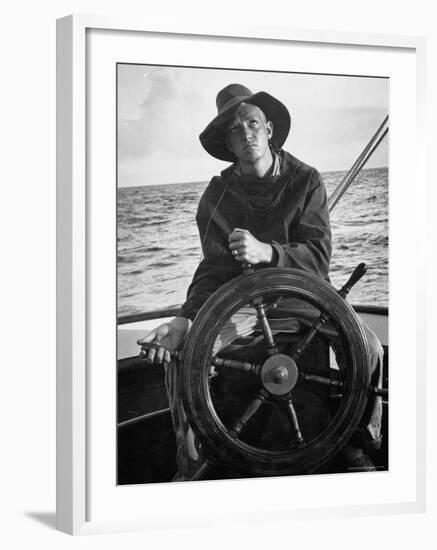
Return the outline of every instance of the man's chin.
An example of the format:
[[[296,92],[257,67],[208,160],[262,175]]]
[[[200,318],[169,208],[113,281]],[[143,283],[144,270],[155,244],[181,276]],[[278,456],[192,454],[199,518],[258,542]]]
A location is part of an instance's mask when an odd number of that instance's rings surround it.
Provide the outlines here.
[[[258,148],[253,147],[245,150],[244,151],[242,157],[243,157],[245,161],[250,162],[250,161],[254,162],[260,158],[262,157]]]

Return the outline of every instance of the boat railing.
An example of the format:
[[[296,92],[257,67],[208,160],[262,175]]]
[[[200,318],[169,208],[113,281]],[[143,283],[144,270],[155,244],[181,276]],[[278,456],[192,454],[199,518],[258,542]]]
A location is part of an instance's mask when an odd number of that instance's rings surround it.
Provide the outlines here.
[[[118,325],[122,325],[134,323],[144,321],[176,316],[180,310],[180,306],[174,305],[164,308],[156,310],[143,312],[135,314],[126,315],[118,317]]]
[[[133,314],[118,317],[117,325],[124,325],[139,322],[177,316],[176,315],[180,312],[180,306],[175,305],[165,308]],[[388,307],[386,306],[369,305],[359,304],[353,304],[352,307],[358,313],[364,313],[388,316]]]

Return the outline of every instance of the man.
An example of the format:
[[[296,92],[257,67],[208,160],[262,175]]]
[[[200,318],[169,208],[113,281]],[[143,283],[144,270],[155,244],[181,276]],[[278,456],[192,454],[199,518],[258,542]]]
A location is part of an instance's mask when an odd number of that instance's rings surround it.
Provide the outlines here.
[[[179,316],[153,330],[137,343],[143,347],[142,354],[149,363],[170,364],[170,350],[179,350],[196,314],[209,296],[228,281],[241,274],[244,266],[249,264],[255,269],[271,266],[298,268],[327,280],[331,250],[331,235],[325,188],[318,172],[281,149],[289,133],[290,117],[288,110],[280,101],[265,92],[254,93],[240,84],[231,84],[219,92],[217,99],[218,114],[200,135],[200,141],[207,152],[218,159],[233,163],[218,176],[212,179],[199,202],[197,220],[204,257],[197,268]],[[184,478],[188,480],[202,461],[201,444],[188,424],[177,394],[177,369],[169,365],[166,379],[178,447],[178,467]],[[377,448],[380,443],[381,401],[377,397],[366,415],[366,422],[361,431],[364,442],[358,446],[349,445],[345,451],[349,465],[372,470],[371,464],[361,447]],[[365,326],[372,357],[373,384],[379,384],[382,367],[382,349],[376,337]],[[158,344],[156,348],[146,349],[150,342]]]

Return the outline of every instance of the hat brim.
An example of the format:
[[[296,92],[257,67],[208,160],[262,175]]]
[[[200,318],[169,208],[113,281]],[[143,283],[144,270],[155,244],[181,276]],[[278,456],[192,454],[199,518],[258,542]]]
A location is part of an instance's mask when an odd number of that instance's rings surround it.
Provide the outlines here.
[[[273,144],[280,149],[286,140],[290,130],[291,120],[289,112],[284,104],[266,92],[259,92],[242,99],[215,117],[208,125],[199,137],[202,145],[207,152],[217,159],[232,162],[238,161],[236,157],[228,148],[226,144],[226,123],[235,112],[240,104],[244,102],[255,105],[263,111],[268,121],[271,121],[273,125]]]

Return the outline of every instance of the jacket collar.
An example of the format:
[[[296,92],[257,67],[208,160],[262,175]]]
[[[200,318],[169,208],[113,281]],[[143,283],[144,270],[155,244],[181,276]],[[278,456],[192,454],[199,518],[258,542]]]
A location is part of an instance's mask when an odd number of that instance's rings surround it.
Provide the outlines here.
[[[301,162],[286,151],[282,150],[282,149],[275,153],[275,155],[278,159],[278,174],[274,173],[267,177],[273,177],[276,175],[284,175],[290,172],[294,172],[294,170]],[[233,176],[240,177],[242,172],[238,173],[238,163],[234,163],[226,168],[221,173],[222,178],[226,181]]]

